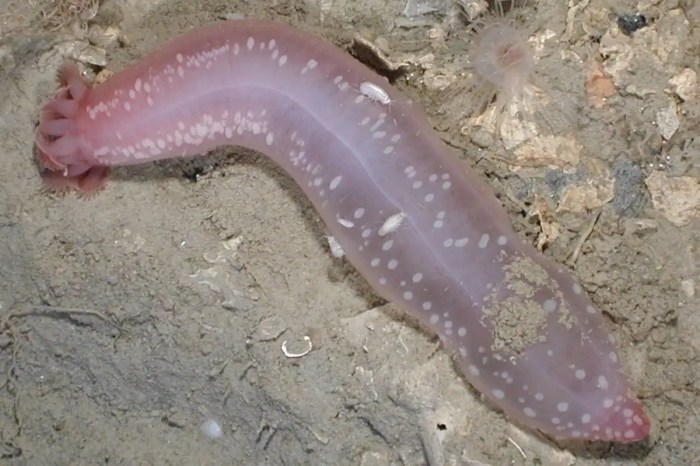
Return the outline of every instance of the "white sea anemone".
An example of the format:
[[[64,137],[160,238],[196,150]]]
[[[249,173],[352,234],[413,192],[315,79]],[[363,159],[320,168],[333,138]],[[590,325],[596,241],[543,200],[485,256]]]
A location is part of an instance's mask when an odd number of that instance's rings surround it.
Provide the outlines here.
[[[529,111],[529,101],[535,90],[532,80],[536,62],[534,53],[528,42],[529,36],[522,25],[526,11],[526,1],[516,1],[492,0],[487,12],[469,24],[470,34],[467,50],[469,61],[466,87],[471,96],[472,117],[481,114],[488,110],[493,116],[498,130],[506,117],[524,117]]]

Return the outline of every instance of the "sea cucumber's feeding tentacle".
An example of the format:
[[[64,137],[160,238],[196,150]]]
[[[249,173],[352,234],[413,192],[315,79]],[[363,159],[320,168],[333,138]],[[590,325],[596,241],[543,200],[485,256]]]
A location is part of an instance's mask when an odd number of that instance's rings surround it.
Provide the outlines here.
[[[67,187],[88,190],[103,183],[106,167],[198,154],[222,144],[241,144],[269,155],[295,179],[315,206],[341,251],[383,297],[396,302],[438,334],[470,382],[514,420],[558,438],[634,441],[646,437],[650,424],[622,374],[612,335],[605,330],[605,321],[570,274],[523,242],[514,232],[504,211],[486,184],[465,169],[432,130],[426,119],[394,87],[376,85],[380,78],[340,50],[289,26],[263,21],[245,20],[213,24],[177,38],[96,88],[83,90],[71,68],[64,68],[64,86],[55,100],[44,107],[37,132],[37,149],[52,184],[65,178]]]

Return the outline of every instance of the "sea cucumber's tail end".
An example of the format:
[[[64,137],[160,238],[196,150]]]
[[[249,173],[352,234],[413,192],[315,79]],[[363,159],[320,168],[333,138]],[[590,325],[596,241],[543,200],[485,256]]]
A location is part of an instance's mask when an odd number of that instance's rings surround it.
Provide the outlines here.
[[[90,90],[90,85],[81,75],[75,63],[67,62],[61,68],[58,75],[60,88],[56,96],[43,107],[35,134],[35,142],[39,163],[44,170],[42,174],[45,189],[54,192],[63,192],[75,190],[84,195],[90,195],[104,186],[108,171],[107,167],[95,166],[84,153],[77,120],[81,107],[81,102]]]

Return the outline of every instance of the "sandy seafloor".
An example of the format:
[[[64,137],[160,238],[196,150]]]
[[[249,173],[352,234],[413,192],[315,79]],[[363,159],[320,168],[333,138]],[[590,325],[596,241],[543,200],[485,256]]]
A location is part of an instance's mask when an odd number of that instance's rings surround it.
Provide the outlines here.
[[[465,80],[467,30],[448,1],[416,2],[439,10],[410,20],[402,16],[405,0],[192,1],[188,0],[107,1],[76,19],[71,8],[50,14],[52,4],[79,5],[81,1],[2,0],[0,8],[0,465],[484,465],[700,465],[700,319],[698,267],[700,148],[699,121],[700,8],[690,1],[627,0],[539,1],[520,22],[536,51],[538,93],[529,126],[495,136],[487,121],[468,119],[473,99]],[[294,183],[263,155],[229,147],[193,161],[174,161],[116,170],[105,190],[89,200],[43,193],[33,153],[33,132],[39,109],[55,90],[54,73],[66,57],[78,58],[87,69],[116,71],[189,28],[235,14],[286,21],[350,50],[354,38],[379,47],[386,67],[405,66],[395,83],[425,110],[443,139],[462,153],[465,167],[486,178],[506,207],[518,231],[558,261],[573,267],[620,341],[624,366],[654,424],[649,439],[632,445],[556,443],[519,428],[482,401],[458,373],[436,338],[375,297],[351,266],[329,255],[322,222]],[[629,37],[620,32],[615,14],[644,12],[649,24]],[[199,428],[208,418],[220,422],[222,437],[211,440]],[[315,349],[301,358],[287,358],[281,348],[301,353],[307,335]]]

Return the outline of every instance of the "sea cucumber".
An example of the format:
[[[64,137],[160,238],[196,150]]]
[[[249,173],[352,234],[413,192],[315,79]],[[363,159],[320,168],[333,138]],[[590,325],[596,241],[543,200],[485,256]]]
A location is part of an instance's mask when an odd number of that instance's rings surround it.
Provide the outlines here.
[[[46,182],[55,189],[66,187],[89,193],[103,185],[109,166],[139,164],[159,159],[196,155],[223,144],[243,145],[267,154],[297,182],[314,205],[344,254],[380,295],[399,304],[438,335],[470,383],[518,423],[558,439],[579,439],[629,442],[646,438],[651,425],[621,370],[614,338],[606,329],[606,321],[568,270],[540,254],[514,232],[505,211],[487,185],[468,170],[438,137],[422,113],[385,80],[337,48],[313,36],[283,24],[256,20],[242,20],[218,23],[188,32],[109,79],[106,83],[91,89],[72,64],[61,70],[62,87],[56,98],[43,108],[36,134],[36,147]]]

